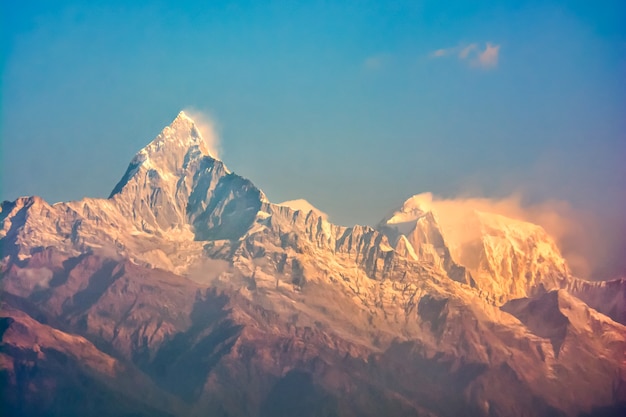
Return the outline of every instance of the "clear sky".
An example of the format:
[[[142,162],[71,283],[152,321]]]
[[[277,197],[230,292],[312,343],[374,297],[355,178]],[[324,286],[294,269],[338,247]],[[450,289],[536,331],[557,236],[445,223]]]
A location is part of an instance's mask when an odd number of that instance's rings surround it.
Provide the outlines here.
[[[223,159],[230,169],[251,179],[274,202],[305,197],[340,224],[374,223],[410,195],[428,190],[447,197],[458,195],[501,197],[520,191],[528,201],[563,200],[611,219],[623,218],[626,207],[626,1],[323,1],[245,2],[191,1],[48,2],[2,0],[2,177],[1,200],[36,194],[51,202],[108,195],[136,151],[146,144],[185,107],[209,113],[219,126]]]

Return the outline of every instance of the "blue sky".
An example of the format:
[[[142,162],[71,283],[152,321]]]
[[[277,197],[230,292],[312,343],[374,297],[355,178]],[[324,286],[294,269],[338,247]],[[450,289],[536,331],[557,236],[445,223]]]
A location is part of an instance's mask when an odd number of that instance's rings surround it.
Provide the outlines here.
[[[150,141],[181,109],[190,107],[210,114],[219,127],[223,159],[230,169],[253,180],[273,202],[304,197],[342,224],[374,223],[411,194],[428,191],[448,197],[459,195],[501,197],[520,191],[529,202],[558,199],[610,219],[622,219],[626,208],[626,81],[626,4],[622,1],[544,1],[226,2],[65,2],[19,2],[2,0],[2,185],[0,199],[37,194],[51,202],[108,195],[136,151]]]

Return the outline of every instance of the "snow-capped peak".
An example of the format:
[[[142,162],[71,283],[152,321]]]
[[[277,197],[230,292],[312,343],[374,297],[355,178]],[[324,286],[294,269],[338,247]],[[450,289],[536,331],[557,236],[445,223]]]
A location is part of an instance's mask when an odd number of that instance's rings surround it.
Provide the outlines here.
[[[280,206],[285,206],[290,208],[296,211],[301,211],[305,213],[308,213],[312,211],[317,215],[321,217],[326,220],[328,219],[328,215],[320,210],[304,199],[294,199],[296,200],[291,200],[283,202],[278,204]]]
[[[382,222],[388,224],[398,224],[410,222],[414,222],[425,214],[431,211],[432,207],[433,195],[429,192],[417,194],[406,200],[400,208],[396,210]]]
[[[207,157],[213,160],[217,160],[210,153],[207,144],[193,119],[182,110],[174,120],[159,133],[151,142],[138,152],[132,160],[124,176],[112,191],[111,196],[117,194],[128,182],[133,177],[139,172],[151,172],[166,181],[178,181],[182,172],[186,171],[188,167],[195,164],[203,158]],[[220,163],[221,167],[228,173],[228,169]]]
[[[185,111],[180,111],[176,118],[174,119],[173,123],[180,120],[181,121],[186,121],[192,123],[192,124],[195,123],[192,118],[185,113]]]
[[[169,126],[165,127],[155,139],[138,153],[137,157],[149,157],[157,153],[174,154],[186,154],[188,150],[193,148],[198,150],[203,155],[210,156],[207,145],[195,123],[185,112],[181,111]]]

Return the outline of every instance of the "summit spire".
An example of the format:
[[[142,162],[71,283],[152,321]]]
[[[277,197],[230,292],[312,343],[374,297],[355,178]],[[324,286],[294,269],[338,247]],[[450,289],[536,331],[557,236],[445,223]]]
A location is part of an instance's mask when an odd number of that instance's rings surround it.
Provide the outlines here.
[[[168,127],[167,125],[155,139],[138,153],[138,156],[143,153],[149,156],[159,153],[166,153],[170,156],[174,156],[173,154],[185,153],[192,148],[196,148],[204,155],[210,156],[207,145],[195,123],[184,111],[181,111]]]
[[[207,144],[195,123],[185,112],[181,111],[173,121],[167,126],[147,145],[138,152],[132,160],[124,176],[116,186],[110,196],[119,192],[130,179],[137,174],[151,171],[159,174],[161,178],[177,177],[193,162],[205,157],[213,159],[208,150]]]

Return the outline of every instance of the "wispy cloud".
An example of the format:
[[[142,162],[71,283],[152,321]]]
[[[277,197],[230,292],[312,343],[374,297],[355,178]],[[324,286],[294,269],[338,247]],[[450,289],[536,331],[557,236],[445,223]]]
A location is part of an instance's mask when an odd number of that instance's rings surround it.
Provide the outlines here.
[[[468,63],[471,66],[485,69],[489,69],[497,67],[499,59],[500,45],[494,44],[488,42],[482,46],[477,43],[464,44],[453,47],[437,49],[430,54],[430,57],[435,59],[440,58],[455,56],[461,61]]]
[[[373,55],[366,58],[363,63],[363,67],[368,70],[372,71],[376,71],[382,69],[386,64],[389,60],[389,54],[376,54],[378,55]]]
[[[213,117],[206,113],[193,108],[186,107],[184,111],[194,122],[196,127],[199,131],[206,144],[211,156],[218,159],[220,158],[222,152],[220,138],[218,132],[217,125]]]
[[[457,48],[443,48],[435,51],[431,53],[431,57],[436,58],[442,57],[455,53],[455,52]]]
[[[458,54],[459,58],[463,60],[468,58],[472,52],[476,51],[478,49],[478,45],[474,43],[471,44],[462,48]]]

